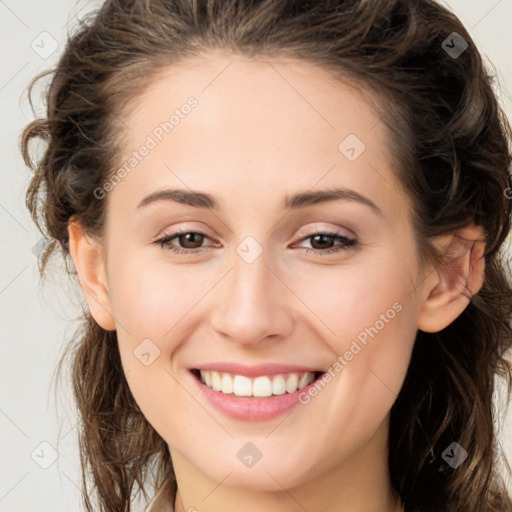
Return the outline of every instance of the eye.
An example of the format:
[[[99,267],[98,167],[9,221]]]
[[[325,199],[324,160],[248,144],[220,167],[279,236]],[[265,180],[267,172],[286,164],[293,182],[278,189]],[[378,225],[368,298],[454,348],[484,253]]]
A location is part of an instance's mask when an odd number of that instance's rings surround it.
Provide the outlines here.
[[[205,249],[203,242],[210,237],[201,232],[189,231],[185,229],[165,235],[154,242],[154,244],[178,254],[187,254],[200,252]],[[317,232],[302,238],[298,243],[311,240],[311,249],[306,247],[306,255],[312,252],[315,254],[329,254],[347,250],[356,245],[357,240],[338,233],[326,232]],[[176,239],[180,245],[171,242]],[[337,240],[339,243],[333,247],[333,245]]]
[[[317,232],[319,233],[314,233],[302,238],[300,242],[311,240],[312,249],[307,248],[306,255],[312,252],[316,254],[329,254],[347,250],[356,245],[357,241],[356,239],[350,238],[338,233],[326,232]],[[336,246],[332,247],[332,245],[336,240],[340,242]]]
[[[173,252],[181,254],[200,252],[203,248],[202,244],[204,240],[208,238],[206,234],[199,232],[183,230],[179,230],[172,233],[168,234],[157,240],[154,243]],[[170,242],[175,239],[181,244],[181,247]]]

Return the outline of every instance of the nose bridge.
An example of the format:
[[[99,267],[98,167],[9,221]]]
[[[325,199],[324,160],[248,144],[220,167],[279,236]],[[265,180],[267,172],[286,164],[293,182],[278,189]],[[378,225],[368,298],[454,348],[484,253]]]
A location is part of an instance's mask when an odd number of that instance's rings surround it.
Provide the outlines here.
[[[261,246],[252,237],[248,237],[240,243],[234,252],[232,260],[232,269],[225,278],[220,288],[220,295],[212,317],[212,327],[220,334],[242,344],[248,345],[257,344],[264,339],[273,336],[286,335],[292,327],[292,317],[287,303],[286,288],[270,268],[272,264]]]

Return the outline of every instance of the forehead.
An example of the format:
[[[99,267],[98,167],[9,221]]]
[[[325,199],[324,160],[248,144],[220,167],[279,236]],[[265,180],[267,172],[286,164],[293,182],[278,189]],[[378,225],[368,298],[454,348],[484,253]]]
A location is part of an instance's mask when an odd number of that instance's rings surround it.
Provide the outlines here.
[[[378,98],[347,78],[342,83],[326,70],[306,61],[283,59],[250,58],[218,52],[192,59],[160,69],[144,89],[126,104],[123,115],[127,125],[151,133],[158,124],[167,120],[192,96],[196,98],[201,107],[194,112],[196,130],[208,122],[217,123],[217,129],[240,135],[240,128],[261,128],[262,123],[266,124],[264,132],[273,135],[278,128],[286,127],[285,135],[293,130],[304,131],[311,129],[310,140],[317,133],[324,134],[330,132],[339,136],[348,130],[353,130],[362,138],[379,123],[380,117],[371,106],[378,104]],[[232,121],[235,116],[236,124],[222,125],[223,121]],[[375,136],[384,135],[383,130],[376,129]],[[176,126],[173,135],[177,135],[181,130]],[[259,135],[263,135],[263,130],[258,130]],[[371,97],[372,105],[367,102]]]
[[[219,188],[239,194],[244,189],[270,197],[269,184],[277,191],[290,188],[294,184],[299,188],[310,188],[320,181],[323,188],[340,184],[357,189],[363,181],[377,192],[385,181],[395,187],[399,186],[390,170],[392,163],[388,152],[389,144],[386,126],[372,107],[355,87],[336,81],[327,71],[307,62],[259,58],[253,59],[221,53],[213,54],[164,68],[140,94],[135,96],[120,114],[124,121],[122,150],[118,164],[123,165],[132,157],[128,178],[123,180],[122,187],[141,194],[153,191],[156,184],[177,185],[198,189]],[[144,146],[151,147],[135,162],[133,152]]]

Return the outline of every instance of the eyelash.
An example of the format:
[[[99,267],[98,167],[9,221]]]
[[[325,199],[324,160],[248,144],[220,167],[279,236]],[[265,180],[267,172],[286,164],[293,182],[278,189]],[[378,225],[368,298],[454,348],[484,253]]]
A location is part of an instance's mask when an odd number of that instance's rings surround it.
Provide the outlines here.
[[[322,249],[311,249],[307,248],[306,255],[312,252],[319,255],[324,255],[346,251],[353,247],[357,244],[357,240],[332,232],[320,231],[301,238],[298,242],[302,242],[319,235],[328,236],[341,241],[338,248]],[[170,244],[170,241],[184,234],[196,234],[208,238],[206,234],[199,231],[192,231],[184,229],[186,230],[179,230],[164,236],[154,242],[155,245],[159,245],[162,249],[165,247],[169,250],[177,254],[197,253],[202,251],[204,247],[192,248],[194,249],[176,247]]]

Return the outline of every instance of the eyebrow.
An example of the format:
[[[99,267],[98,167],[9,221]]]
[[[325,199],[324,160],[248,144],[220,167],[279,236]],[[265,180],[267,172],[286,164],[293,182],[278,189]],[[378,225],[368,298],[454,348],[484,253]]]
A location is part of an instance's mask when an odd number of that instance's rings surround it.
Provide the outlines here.
[[[335,188],[326,190],[301,192],[293,195],[285,197],[284,208],[294,210],[304,208],[313,205],[338,200],[354,201],[370,207],[376,213],[383,215],[381,210],[375,203],[365,196],[353,190],[345,188]],[[199,208],[211,209],[217,211],[219,210],[219,205],[213,196],[206,193],[195,191],[188,191],[180,189],[164,189],[150,194],[142,199],[137,208],[138,209],[150,204],[161,201],[171,201]]]

